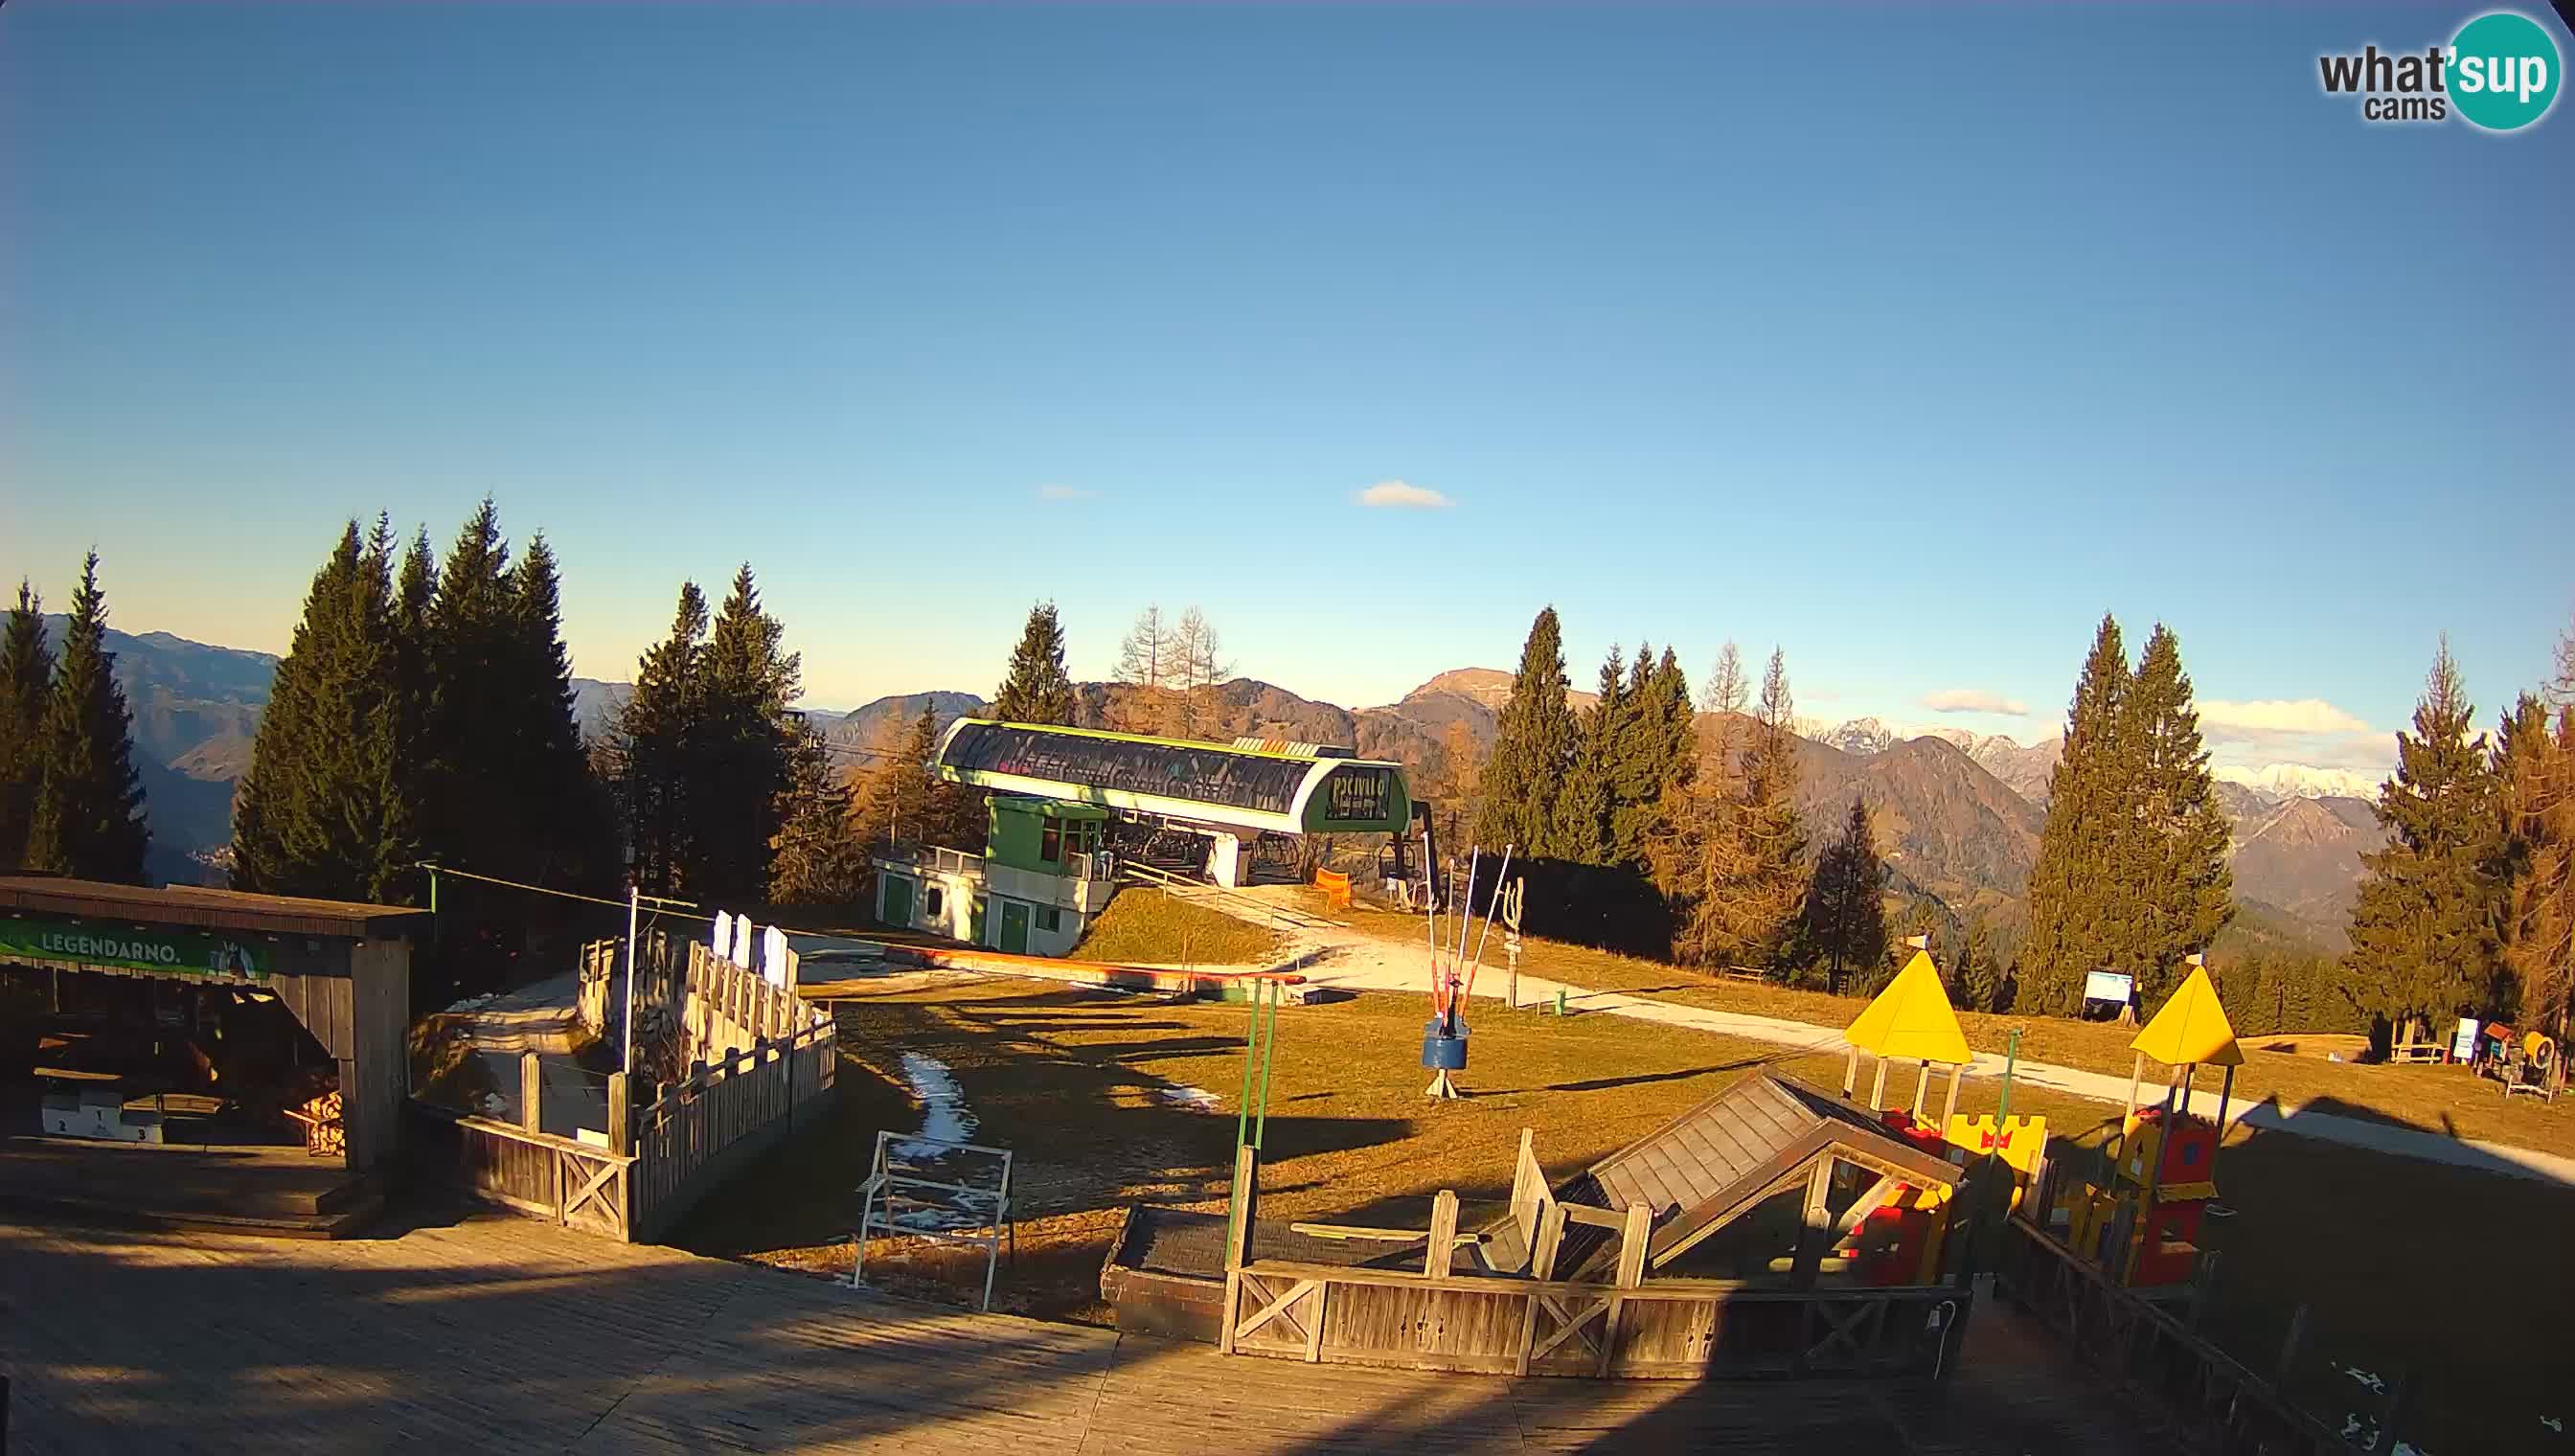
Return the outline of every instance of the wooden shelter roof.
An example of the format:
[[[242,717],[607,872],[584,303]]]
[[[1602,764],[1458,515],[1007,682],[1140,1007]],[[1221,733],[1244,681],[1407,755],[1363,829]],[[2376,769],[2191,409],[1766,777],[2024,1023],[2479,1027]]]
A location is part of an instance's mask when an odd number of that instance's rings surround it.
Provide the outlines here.
[[[394,937],[428,920],[428,911],[412,908],[176,885],[158,888],[51,876],[0,875],[0,912],[12,910],[98,920],[282,934],[366,939]]]
[[[1893,1136],[1865,1108],[1768,1073],[1752,1074],[1597,1163],[1557,1191],[1563,1201],[1616,1210],[1641,1202],[1654,1211],[1648,1263],[1656,1266],[1771,1196],[1782,1182],[1824,1152],[1924,1184],[1954,1185],[1961,1175],[1958,1167]],[[1579,1225],[1567,1229],[1557,1268],[1576,1270],[1611,1240],[1607,1231]]]

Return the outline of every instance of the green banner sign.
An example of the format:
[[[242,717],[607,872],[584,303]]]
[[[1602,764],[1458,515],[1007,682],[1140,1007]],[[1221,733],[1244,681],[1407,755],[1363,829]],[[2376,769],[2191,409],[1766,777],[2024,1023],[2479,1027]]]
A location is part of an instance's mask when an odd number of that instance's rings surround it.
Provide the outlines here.
[[[157,972],[266,979],[273,967],[271,947],[264,941],[189,930],[120,926],[0,916],[0,958],[11,955]]]

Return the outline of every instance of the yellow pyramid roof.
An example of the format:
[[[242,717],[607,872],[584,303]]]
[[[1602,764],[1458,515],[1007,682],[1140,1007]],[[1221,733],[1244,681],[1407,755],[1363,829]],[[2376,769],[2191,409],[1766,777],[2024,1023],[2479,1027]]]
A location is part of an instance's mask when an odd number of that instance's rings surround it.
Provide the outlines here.
[[[2244,1060],[2230,1023],[2204,967],[2195,965],[2186,979],[2131,1043],[2131,1048],[2168,1065],[2195,1063],[2236,1066]]]
[[[1929,954],[1917,949],[1892,981],[1845,1030],[1845,1039],[1852,1045],[1881,1057],[1964,1064],[1973,1058]]]

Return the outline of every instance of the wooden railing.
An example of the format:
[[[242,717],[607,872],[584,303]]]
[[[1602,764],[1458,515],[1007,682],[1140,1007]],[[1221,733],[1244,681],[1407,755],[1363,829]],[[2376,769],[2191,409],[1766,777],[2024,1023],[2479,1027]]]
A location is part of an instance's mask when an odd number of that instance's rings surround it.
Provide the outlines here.
[[[2002,1298],[2042,1319],[2057,1332],[2066,1348],[2170,1414],[2194,1450],[2226,1456],[2342,1456],[2355,1450],[2326,1424],[2291,1404],[2276,1385],[2221,1351],[2167,1311],[2112,1283],[2099,1269],[2027,1219],[2014,1214],[2006,1223],[1995,1285]]]
[[[1644,1276],[1651,1212],[1640,1204],[1615,1215],[1559,1202],[1515,1176],[1513,1212],[1535,1230],[1528,1275],[1458,1271],[1455,1193],[1437,1194],[1420,1271],[1252,1258],[1249,1211],[1231,1241],[1219,1343],[1226,1353],[1336,1363],[1502,1374],[1638,1378],[1934,1371],[1972,1296],[1948,1286],[1798,1290],[1744,1281]],[[1610,1282],[1551,1278],[1558,1243],[1568,1219],[1619,1228],[1618,1259]],[[1256,1160],[1248,1147],[1239,1155],[1235,1193],[1239,1207],[1253,1207]],[[1381,1232],[1410,1239],[1412,1229]]]
[[[539,1057],[533,1051],[522,1056],[518,1124],[477,1116],[455,1117],[430,1154],[434,1175],[475,1197],[539,1217],[633,1241],[656,1239],[737,1167],[792,1133],[801,1110],[835,1086],[837,1055],[829,1010],[715,956],[706,945],[655,936],[641,947],[636,988],[639,1007],[652,1002],[673,1008],[691,1058],[685,1077],[660,1088],[624,1072],[609,1074],[606,1137],[597,1142],[545,1132]],[[610,986],[622,997],[625,943],[601,940],[585,947],[580,989],[586,1018],[595,1004],[605,1011]],[[632,1107],[629,1088],[648,1089],[649,1102]]]
[[[834,1087],[837,1059],[833,1025],[825,1018],[788,1037],[760,1040],[717,1061],[693,1067],[691,1075],[635,1114],[632,1144],[636,1166],[630,1183],[630,1238],[655,1239],[745,1161],[770,1148],[793,1132],[799,1110]]]

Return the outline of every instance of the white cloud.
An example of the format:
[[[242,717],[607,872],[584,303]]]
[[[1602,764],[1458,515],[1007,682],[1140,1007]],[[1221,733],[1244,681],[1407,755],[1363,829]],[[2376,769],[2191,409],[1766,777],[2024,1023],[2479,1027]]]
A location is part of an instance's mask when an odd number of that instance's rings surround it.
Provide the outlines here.
[[[1047,501],[1066,502],[1088,501],[1096,498],[1099,493],[1093,490],[1052,483],[1040,485],[1036,493],[1039,499]]]
[[[2204,734],[2213,740],[2255,741],[2296,734],[2371,734],[2376,731],[2363,720],[2320,699],[2251,701],[2201,700],[2196,704]]]
[[[1356,498],[1359,504],[1372,508],[1445,510],[1454,503],[1440,492],[1397,480],[1386,480],[1358,492]]]
[[[1921,706],[1942,714],[1979,713],[2025,718],[2029,711],[2025,702],[1982,690],[1968,689],[1948,689],[1927,694],[1920,701]]]

